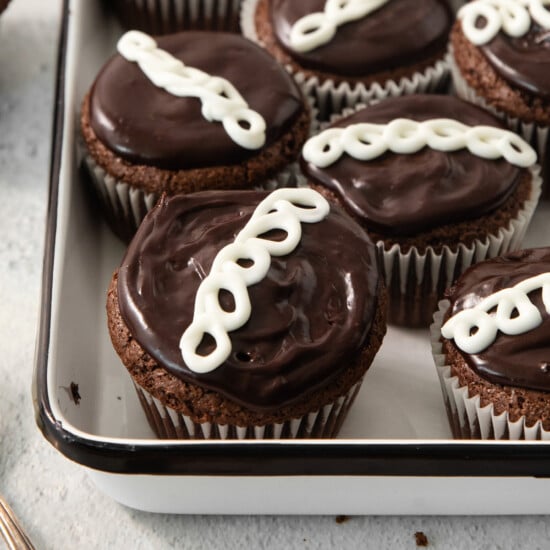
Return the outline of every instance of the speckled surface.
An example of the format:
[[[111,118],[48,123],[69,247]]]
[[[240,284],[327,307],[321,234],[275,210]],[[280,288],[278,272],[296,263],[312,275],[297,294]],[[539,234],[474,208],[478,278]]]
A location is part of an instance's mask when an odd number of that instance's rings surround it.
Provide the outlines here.
[[[39,298],[44,224],[46,211],[55,56],[61,0],[14,0],[0,20],[0,289],[0,490],[20,517],[38,549],[101,548],[163,549],[168,548],[279,548],[283,549],[344,548],[373,548],[416,549],[414,532],[424,531],[433,549],[497,549],[518,548],[541,549],[550,547],[550,523],[545,517],[354,517],[339,524],[334,517],[163,516],[137,512],[120,506],[98,491],[79,466],[68,461],[45,442],[35,426],[30,393]]]

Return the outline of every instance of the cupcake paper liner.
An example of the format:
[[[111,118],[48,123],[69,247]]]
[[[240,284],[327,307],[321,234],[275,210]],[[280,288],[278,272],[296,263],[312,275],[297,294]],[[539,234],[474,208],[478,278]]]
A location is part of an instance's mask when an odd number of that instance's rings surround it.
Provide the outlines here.
[[[540,167],[536,165],[530,169],[532,177],[531,193],[522,208],[507,226],[481,240],[477,239],[468,246],[460,243],[453,249],[449,246],[444,246],[440,252],[436,252],[431,246],[421,253],[416,247],[411,247],[407,252],[403,252],[398,244],[394,244],[390,249],[386,250],[383,240],[376,243],[387,286],[389,299],[389,321],[395,324],[409,326],[429,326],[432,315],[445,289],[449,287],[460,274],[473,264],[520,248],[526,231],[537,205],[541,189]]]
[[[157,194],[143,191],[117,179],[107,173],[88,153],[83,156],[83,162],[88,172],[92,186],[98,199],[102,214],[114,233],[125,242],[129,242],[146,214],[154,205],[158,198]]]
[[[476,105],[490,112],[499,118],[513,131],[520,135],[536,150],[540,164],[544,166],[547,161],[546,156],[548,144],[548,137],[549,127],[532,122],[525,122],[518,118],[512,116],[492,106],[471,87],[462,76],[459,68],[454,60],[452,53],[452,48],[449,48],[449,62],[453,85],[456,93],[459,97]],[[542,194],[543,198],[550,198],[550,184],[546,184],[543,188]],[[547,175],[545,170],[543,167],[543,172]]]
[[[163,34],[192,29],[228,31],[239,32],[239,26],[240,0],[115,0],[114,5],[117,14],[124,26],[141,30],[154,34]]]
[[[160,439],[202,439],[206,440],[251,439],[261,440],[266,439],[328,438],[335,438],[344,420],[360,389],[363,378],[356,382],[346,394],[319,409],[300,418],[292,419],[279,423],[245,427],[234,425],[211,423],[196,423],[189,417],[166,406],[140,386],[134,383],[139,399],[151,427]]]
[[[468,386],[461,386],[458,377],[451,375],[451,366],[447,365],[441,342],[441,327],[445,313],[451,304],[448,300],[442,300],[439,304],[439,308],[434,315],[430,331],[432,351],[453,436],[458,439],[528,440],[550,440],[550,432],[544,429],[540,420],[532,426],[528,426],[524,415],[515,421],[510,420],[508,412],[496,414],[492,403],[482,407],[479,395],[470,396]]]
[[[107,222],[115,234],[125,242],[129,242],[147,213],[155,204],[160,196],[156,193],[147,192],[121,181],[110,175],[100,166],[96,163],[92,156],[85,151],[83,158],[83,162],[87,169],[95,193],[99,200],[101,210]],[[299,169],[296,163],[292,163],[283,170],[254,189],[270,191],[282,187],[296,187],[296,174]]]
[[[306,95],[314,99],[321,119],[326,120],[333,113],[342,111],[345,107],[352,107],[359,103],[368,104],[374,101],[416,93],[428,93],[443,89],[447,82],[449,73],[448,55],[433,65],[408,77],[403,77],[397,81],[389,80],[383,83],[374,83],[368,86],[361,83],[350,83],[346,82],[336,83],[330,79],[323,79],[316,76],[310,77],[288,65],[286,69],[291,73]],[[243,0],[240,19],[242,32],[244,36],[262,46],[262,43],[256,32],[254,21],[254,16],[259,0]]]

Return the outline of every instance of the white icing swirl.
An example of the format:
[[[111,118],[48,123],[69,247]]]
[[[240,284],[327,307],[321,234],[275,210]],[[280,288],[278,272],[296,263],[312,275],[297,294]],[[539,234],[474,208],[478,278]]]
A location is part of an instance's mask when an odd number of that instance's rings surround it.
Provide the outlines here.
[[[202,114],[207,121],[221,122],[226,132],[234,142],[246,149],[260,149],[266,142],[266,122],[260,114],[248,108],[248,104],[231,83],[226,79],[208,74],[198,69],[187,66],[167,52],[158,48],[154,39],[147,34],[137,31],[128,31],[120,39],[117,45],[118,52],[129,61],[138,63],[140,68],[153,84],[178,97],[196,97],[202,102]]]
[[[490,42],[498,33],[501,29],[508,35],[514,37],[521,37],[529,31],[533,20],[546,29],[550,29],[550,13],[544,6],[550,4],[550,0],[477,0],[464,5],[458,12],[457,17],[461,20],[463,32],[470,42],[478,46]],[[476,26],[480,20],[484,20],[484,25]]]
[[[550,313],[550,271],[522,281],[513,287],[501,290],[485,298],[473,308],[463,310],[448,319],[441,329],[442,335],[448,339],[454,339],[456,345],[465,352],[471,354],[479,353],[495,342],[498,330],[507,335],[518,335],[529,331],[540,325],[542,321],[541,314],[535,305],[528,298],[528,293],[542,289],[542,299],[547,313]],[[496,308],[492,315],[488,312]],[[516,311],[518,315],[512,315]]]
[[[236,330],[247,322],[252,311],[247,287],[260,282],[266,275],[270,267],[271,256],[283,256],[293,251],[299,243],[302,233],[300,222],[309,223],[319,222],[328,215],[330,208],[328,202],[318,193],[310,189],[303,188],[297,189],[283,188],[273,192],[260,202],[249,221],[238,234],[233,242],[221,249],[214,259],[209,275],[201,282],[196,295],[193,321],[180,338],[180,347],[183,359],[188,368],[197,373],[207,373],[217,368],[229,357],[232,347],[228,332]],[[232,293],[235,305],[234,311],[229,312],[224,310],[218,300],[220,288]],[[214,338],[216,346],[208,355],[199,355],[197,349],[206,333]],[[275,229],[286,231],[286,237],[281,242],[262,238],[258,236]],[[254,263],[249,267],[243,267],[237,262],[241,259],[249,259]]]
[[[306,15],[295,22],[290,31],[290,44],[295,51],[302,52],[308,52],[331,41],[340,25],[357,20],[366,16],[388,2],[390,0],[327,0],[323,12],[316,12]]]
[[[536,153],[530,145],[516,134],[510,131],[490,126],[468,126],[452,119],[435,119],[419,122],[408,119],[395,119],[387,124],[357,123],[343,128],[330,128],[311,138],[305,144],[303,150],[304,159],[318,167],[324,168],[338,161],[345,152],[356,160],[369,161],[382,155],[387,151],[402,154],[412,154],[427,146],[435,150],[449,152],[466,148],[473,154],[482,158],[493,159],[504,157],[509,163],[521,167],[527,167],[536,163]]]

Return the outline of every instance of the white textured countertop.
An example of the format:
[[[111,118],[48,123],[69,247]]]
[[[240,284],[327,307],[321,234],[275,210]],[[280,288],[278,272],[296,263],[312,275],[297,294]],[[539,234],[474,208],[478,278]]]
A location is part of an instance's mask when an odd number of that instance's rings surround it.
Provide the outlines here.
[[[484,549],[527,548],[550,548],[550,524],[545,517],[354,517],[340,524],[332,517],[165,516],[138,512],[122,507],[99,492],[79,466],[68,461],[44,440],[36,427],[30,393],[34,357],[34,344],[38,315],[43,241],[47,200],[54,75],[61,0],[14,0],[0,19],[0,425],[0,491],[16,511],[38,549],[93,548],[202,548],[377,548],[416,549],[414,533],[422,530],[429,538],[429,548]]]

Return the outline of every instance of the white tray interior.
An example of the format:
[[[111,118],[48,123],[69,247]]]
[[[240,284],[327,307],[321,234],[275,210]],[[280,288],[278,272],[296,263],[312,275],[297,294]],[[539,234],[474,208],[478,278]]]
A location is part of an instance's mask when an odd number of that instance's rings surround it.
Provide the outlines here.
[[[66,429],[98,439],[110,438],[147,439],[154,437],[145,419],[128,374],[111,347],[106,325],[105,304],[106,290],[113,271],[122,257],[124,246],[111,233],[90,205],[90,198],[78,168],[77,138],[80,103],[100,67],[114,51],[121,29],[102,9],[100,2],[79,2],[72,11],[66,74],[65,129],[59,195],[52,306],[52,327],[48,366],[48,390],[54,414]],[[435,368],[431,357],[428,330],[409,330],[390,327],[381,349],[367,375],[361,391],[340,433],[340,438],[356,440],[447,440],[451,438]],[[540,205],[524,245],[541,246],[550,244],[549,204]],[[70,384],[77,383],[81,399],[78,406],[71,397]]]

